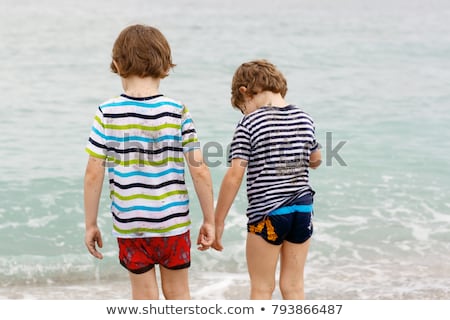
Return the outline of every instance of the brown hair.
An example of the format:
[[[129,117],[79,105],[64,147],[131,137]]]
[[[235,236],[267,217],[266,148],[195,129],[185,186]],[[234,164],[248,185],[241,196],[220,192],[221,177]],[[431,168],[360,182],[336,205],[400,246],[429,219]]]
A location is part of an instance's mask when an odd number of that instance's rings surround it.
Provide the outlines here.
[[[244,96],[239,90],[240,87],[248,88],[245,94],[251,97],[256,94],[263,91],[269,91],[281,94],[284,99],[287,91],[287,83],[285,78],[281,72],[271,63],[266,60],[263,59],[259,60],[255,60],[241,64],[237,70],[236,70],[232,80],[231,91],[231,102],[232,106],[240,110],[244,101]]]
[[[170,69],[176,65],[172,63],[171,50],[168,42],[162,33],[156,28],[149,26],[137,24],[125,28],[118,36],[114,44],[112,52],[112,61],[110,65],[112,72],[119,74],[123,78],[133,75],[144,77],[163,78],[167,76]],[[117,69],[114,64],[114,60],[117,65]]]

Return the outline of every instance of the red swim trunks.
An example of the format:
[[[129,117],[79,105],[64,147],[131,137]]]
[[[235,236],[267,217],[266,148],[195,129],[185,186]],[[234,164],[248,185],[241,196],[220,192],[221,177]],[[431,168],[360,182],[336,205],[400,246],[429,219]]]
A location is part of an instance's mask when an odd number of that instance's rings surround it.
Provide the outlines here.
[[[166,268],[174,270],[186,268],[190,266],[190,248],[191,244],[189,230],[185,233],[180,235],[165,237],[127,238],[118,238],[120,264],[132,273],[139,274],[144,273],[150,270],[158,263]]]

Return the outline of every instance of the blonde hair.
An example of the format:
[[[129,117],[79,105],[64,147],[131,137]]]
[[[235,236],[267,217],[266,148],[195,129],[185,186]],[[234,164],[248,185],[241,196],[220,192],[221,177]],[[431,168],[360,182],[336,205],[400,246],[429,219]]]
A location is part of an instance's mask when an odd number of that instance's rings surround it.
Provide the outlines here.
[[[112,51],[112,61],[110,65],[112,72],[119,74],[121,77],[126,78],[132,75],[143,77],[163,78],[167,76],[170,69],[176,65],[172,63],[171,50],[168,41],[162,33],[156,28],[149,26],[138,24],[127,27],[120,33],[115,42]],[[115,63],[117,64],[117,69]]]
[[[283,98],[284,98],[287,92],[287,81],[283,75],[275,66],[275,65],[266,60],[263,59],[259,60],[255,60],[241,64],[235,72],[232,80],[231,91],[231,102],[232,106],[240,110],[244,102],[244,94],[239,91],[239,87],[244,87],[248,90],[244,93],[251,97],[256,94],[263,91],[270,91],[274,93],[280,93]]]

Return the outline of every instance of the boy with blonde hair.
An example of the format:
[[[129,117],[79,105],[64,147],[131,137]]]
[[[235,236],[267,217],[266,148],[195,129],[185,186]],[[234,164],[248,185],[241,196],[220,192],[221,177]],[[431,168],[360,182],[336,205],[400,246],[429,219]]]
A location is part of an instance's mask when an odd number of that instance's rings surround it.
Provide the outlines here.
[[[281,72],[271,63],[265,60],[257,60],[244,63],[237,69],[232,80],[231,93],[231,104],[245,115],[237,125],[231,145],[229,157],[231,164],[222,182],[215,213],[216,239],[212,247],[219,251],[223,250],[222,237],[225,226],[225,219],[239,189],[244,175],[247,169],[247,197],[249,202],[246,214],[248,219],[247,227],[246,256],[251,285],[250,299],[271,299],[275,286],[275,275],[278,261],[280,257],[280,291],[284,299],[304,299],[304,288],[303,273],[313,228],[312,223],[314,191],[309,184],[308,168],[316,169],[321,164],[321,154],[315,136],[315,129],[313,119],[298,107],[287,103],[284,99],[287,91],[287,83]]]
[[[162,291],[166,299],[190,299],[188,279],[188,268],[190,264],[190,228],[189,199],[184,177],[186,162],[203,212],[203,220],[197,240],[199,250],[206,250],[212,245],[214,238],[213,192],[210,171],[203,161],[195,127],[188,109],[181,103],[159,93],[160,80],[166,77],[173,66],[170,47],[162,32],[152,26],[133,25],[124,29],[115,41],[112,53],[111,69],[121,77],[124,93],[101,104],[97,110],[86,149],[89,155],[84,182],[85,222],[86,227],[85,242],[89,252],[96,258],[103,259],[97,248],[103,245],[101,233],[97,224],[98,209],[106,167],[109,179],[113,233],[118,242],[120,264],[129,271],[133,299],[159,299],[159,292],[154,265],[159,264]]]

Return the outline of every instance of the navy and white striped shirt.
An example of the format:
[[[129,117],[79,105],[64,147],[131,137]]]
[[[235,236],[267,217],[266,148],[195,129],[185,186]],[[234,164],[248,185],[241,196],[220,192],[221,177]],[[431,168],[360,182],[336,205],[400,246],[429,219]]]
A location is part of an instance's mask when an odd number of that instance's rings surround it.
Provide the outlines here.
[[[247,188],[248,206],[247,211],[248,223],[256,223],[273,210],[280,207],[301,196],[309,193],[315,194],[309,183],[309,161],[311,153],[320,147],[315,137],[315,129],[313,119],[297,106],[289,105],[284,107],[275,107],[265,106],[243,117],[238,124],[230,147],[229,160],[236,159],[242,159],[248,161],[247,174]]]

